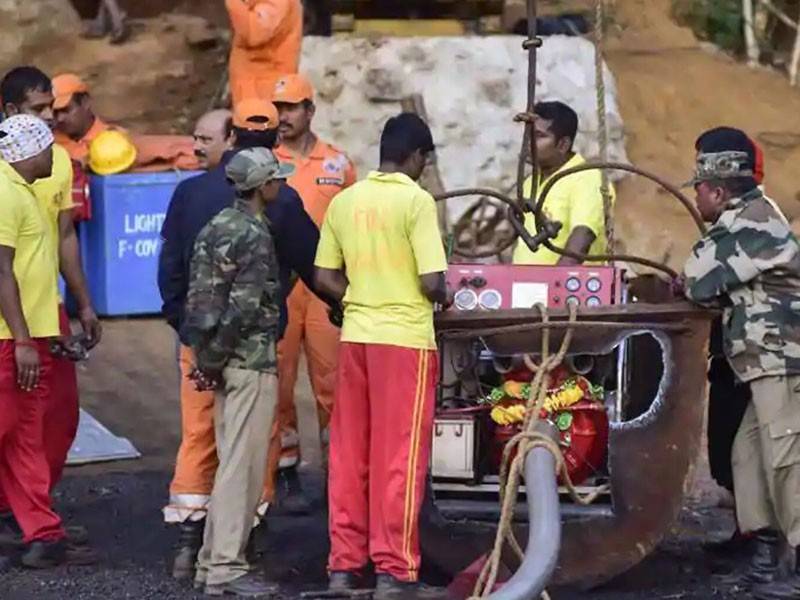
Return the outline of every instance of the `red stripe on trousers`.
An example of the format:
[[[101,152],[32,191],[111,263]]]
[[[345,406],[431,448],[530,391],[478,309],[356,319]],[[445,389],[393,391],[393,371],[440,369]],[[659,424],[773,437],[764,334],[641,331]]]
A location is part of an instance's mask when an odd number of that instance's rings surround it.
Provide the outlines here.
[[[25,392],[18,386],[15,356],[15,343],[4,339],[0,344],[0,485],[6,494],[8,503],[23,533],[26,544],[35,540],[56,540],[65,537],[61,521],[52,509],[50,494],[50,474],[42,442],[44,420],[52,385],[53,363],[47,340],[37,340],[41,360],[40,383],[32,392]]]
[[[436,352],[387,345],[342,343],[340,347],[337,383],[330,433],[329,522],[331,549],[328,566],[330,571],[349,571],[361,569],[371,560],[377,572],[391,575],[403,581],[417,581],[420,562],[418,524],[430,454],[438,366]]]
[[[44,420],[44,449],[50,472],[50,492],[54,489],[61,479],[69,451],[76,436],[79,420],[79,397],[77,377],[75,364],[70,360],[62,358],[52,358],[52,383]],[[64,306],[59,307],[60,330],[62,335],[71,335],[70,321]],[[6,512],[11,509],[0,486],[0,512]]]

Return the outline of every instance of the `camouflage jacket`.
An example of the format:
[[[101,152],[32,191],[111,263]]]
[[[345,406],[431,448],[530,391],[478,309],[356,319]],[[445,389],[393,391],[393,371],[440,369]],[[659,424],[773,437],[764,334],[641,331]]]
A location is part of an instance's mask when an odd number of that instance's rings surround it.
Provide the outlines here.
[[[181,334],[194,350],[200,369],[218,371],[225,367],[230,367],[272,373],[276,373],[276,346],[280,304],[278,266],[272,238],[267,223],[251,216],[237,199],[234,207],[224,209],[201,230],[195,243],[191,266],[185,318]]]
[[[698,304],[723,308],[723,339],[724,351],[733,369],[741,380],[746,382],[763,377],[800,374],[800,246],[780,211],[758,189],[732,201],[702,239],[694,247],[684,270],[687,298]]]

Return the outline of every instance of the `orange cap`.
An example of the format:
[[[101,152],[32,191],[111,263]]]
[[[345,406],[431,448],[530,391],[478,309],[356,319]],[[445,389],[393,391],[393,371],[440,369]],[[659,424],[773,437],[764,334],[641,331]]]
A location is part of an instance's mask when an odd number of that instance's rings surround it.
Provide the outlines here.
[[[83,80],[75,74],[63,74],[55,77],[52,81],[54,98],[53,108],[59,110],[67,107],[71,101],[74,94],[79,93],[88,93],[89,89]]]
[[[264,131],[278,128],[279,118],[277,110],[273,103],[263,100],[255,98],[250,98],[240,101],[234,108],[233,125],[238,128],[254,131]]]
[[[273,101],[275,103],[298,104],[306,100],[313,101],[314,97],[314,90],[308,79],[299,74],[291,74],[283,77],[277,81],[274,92]]]

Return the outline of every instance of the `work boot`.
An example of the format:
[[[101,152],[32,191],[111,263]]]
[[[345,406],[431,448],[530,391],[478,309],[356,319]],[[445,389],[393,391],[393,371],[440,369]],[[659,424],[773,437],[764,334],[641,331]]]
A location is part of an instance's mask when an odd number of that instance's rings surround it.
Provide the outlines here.
[[[268,597],[277,594],[280,587],[276,584],[267,582],[259,575],[255,573],[248,573],[232,581],[223,584],[211,585],[206,584],[204,593],[209,596],[217,596],[232,595],[244,597]]]
[[[359,573],[351,571],[331,571],[329,575],[328,591],[345,591],[358,589],[362,578]]]
[[[280,469],[277,474],[277,506],[283,514],[298,516],[305,516],[311,513],[311,504],[305,496],[302,487],[297,467],[291,467]]]
[[[24,547],[23,536],[18,524],[12,513],[0,513],[0,548],[8,550],[17,550]]]
[[[202,545],[205,523],[205,519],[195,521],[187,521],[179,524],[179,537],[173,562],[172,573],[173,578],[180,581],[194,578],[196,561],[200,549]]]
[[[22,555],[20,560],[23,566],[33,569],[49,569],[66,563],[67,545],[64,539],[50,541],[34,541],[29,544],[27,549]]]
[[[779,577],[779,564],[780,542],[778,533],[773,530],[766,529],[756,532],[753,544],[753,550],[747,570],[742,574],[737,574],[727,577],[726,581],[731,584],[747,587],[771,583]]]
[[[742,534],[737,528],[730,538],[721,541],[707,542],[702,545],[703,550],[709,554],[722,558],[731,558],[749,556],[754,552],[755,538],[754,534]]]
[[[430,586],[420,582],[403,582],[388,574],[378,574],[376,586],[373,596],[373,600],[404,600],[408,599],[431,600],[442,600],[448,598],[446,589],[437,587]]]
[[[11,549],[20,549],[24,547],[23,534],[13,514],[9,512],[0,514],[0,548]],[[88,532],[85,527],[79,525],[65,526],[66,539],[72,544],[78,546],[86,546],[89,542]]]
[[[753,586],[751,590],[753,597],[757,600],[800,600],[800,548],[795,548],[795,566],[791,574],[786,578],[769,583]]]

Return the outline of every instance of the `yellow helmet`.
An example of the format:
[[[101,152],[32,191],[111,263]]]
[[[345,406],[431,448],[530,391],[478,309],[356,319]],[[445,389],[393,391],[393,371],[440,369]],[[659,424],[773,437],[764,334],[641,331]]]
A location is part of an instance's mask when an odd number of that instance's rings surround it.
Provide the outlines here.
[[[137,155],[136,147],[125,133],[114,130],[108,130],[99,134],[91,143],[89,150],[89,165],[92,171],[99,175],[110,175],[124,172],[130,168],[135,162]]]

